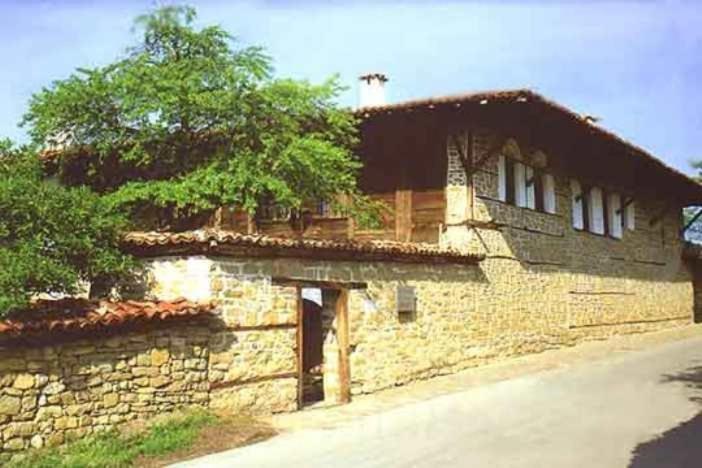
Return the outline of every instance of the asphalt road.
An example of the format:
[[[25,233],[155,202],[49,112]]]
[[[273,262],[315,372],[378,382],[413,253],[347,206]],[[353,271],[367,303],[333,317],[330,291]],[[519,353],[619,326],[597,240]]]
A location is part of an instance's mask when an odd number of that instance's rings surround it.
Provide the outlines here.
[[[255,445],[213,455],[177,465],[183,467],[283,467],[287,468],[342,467],[541,467],[631,467],[635,468],[672,467],[702,467],[702,400],[702,355],[702,339],[694,338],[641,351],[614,354],[607,359],[486,385],[361,418],[332,429],[293,431]]]

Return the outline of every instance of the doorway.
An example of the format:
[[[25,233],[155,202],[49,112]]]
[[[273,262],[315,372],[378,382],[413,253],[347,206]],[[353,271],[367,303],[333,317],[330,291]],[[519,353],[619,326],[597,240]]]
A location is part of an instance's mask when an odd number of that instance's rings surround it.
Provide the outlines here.
[[[323,405],[345,403],[350,401],[348,352],[347,291],[341,288],[321,287],[312,284],[298,287],[298,408]]]

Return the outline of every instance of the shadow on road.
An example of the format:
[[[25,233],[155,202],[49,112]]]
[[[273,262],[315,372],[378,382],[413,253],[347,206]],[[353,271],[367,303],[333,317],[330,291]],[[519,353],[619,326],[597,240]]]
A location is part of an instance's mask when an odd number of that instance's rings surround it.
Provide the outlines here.
[[[638,445],[634,451],[629,468],[698,468],[702,466],[702,412],[691,419],[667,431],[657,438]],[[697,366],[678,374],[665,376],[664,382],[683,382],[690,387],[701,392],[695,396],[691,397],[691,400],[702,404],[702,366]]]

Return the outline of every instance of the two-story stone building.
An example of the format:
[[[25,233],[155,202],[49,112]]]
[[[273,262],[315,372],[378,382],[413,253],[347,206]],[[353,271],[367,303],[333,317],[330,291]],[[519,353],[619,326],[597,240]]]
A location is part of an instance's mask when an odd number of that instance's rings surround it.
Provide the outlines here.
[[[98,328],[112,337],[96,341],[94,332],[59,342],[51,333],[28,347],[8,345],[0,349],[4,366],[0,388],[12,401],[0,401],[0,429],[29,423],[42,438],[72,432],[78,435],[188,403],[253,412],[290,411],[317,401],[345,402],[354,394],[369,392],[493,361],[620,334],[644,332],[693,323],[695,305],[695,264],[684,256],[682,207],[702,203],[702,186],[593,122],[528,90],[485,92],[385,105],[377,100],[382,95],[383,75],[363,76],[365,96],[376,100],[359,109],[363,189],[387,206],[381,227],[370,230],[329,212],[325,204],[312,207],[302,232],[296,231],[284,214],[271,207],[255,220],[234,209],[221,211],[210,228],[186,232],[135,232],[125,236],[124,247],[143,258],[148,270],[145,295],[165,301],[185,296],[172,310],[192,311],[186,322],[149,319],[167,306],[129,305],[131,327],[117,330],[118,320],[94,311],[84,330]],[[4,440],[19,448],[34,444],[31,431]],[[0,327],[0,348],[9,329],[22,339],[18,326]],[[214,301],[214,310],[194,307],[192,302]],[[54,385],[42,404],[45,385]],[[73,406],[59,407],[65,396]]]
[[[219,216],[219,229],[186,233],[133,233],[127,242],[139,254],[152,257],[152,286],[160,297],[216,298],[228,326],[256,328],[264,375],[255,360],[235,359],[238,344],[217,360],[223,370],[211,376],[215,387],[236,398],[243,374],[289,390],[288,410],[304,403],[305,383],[324,387],[310,392],[335,400],[498,359],[622,333],[640,332],[691,323],[694,314],[692,268],[683,260],[682,207],[702,202],[702,187],[639,148],[610,133],[593,122],[525,89],[460,95],[386,105],[375,101],[357,110],[361,124],[362,189],[387,205],[382,227],[371,230],[358,228],[352,220],[325,212],[325,204],[315,207],[303,232],[295,232],[286,218],[272,209],[269,216],[252,221],[234,210]],[[363,76],[366,97],[382,97],[383,75]]]

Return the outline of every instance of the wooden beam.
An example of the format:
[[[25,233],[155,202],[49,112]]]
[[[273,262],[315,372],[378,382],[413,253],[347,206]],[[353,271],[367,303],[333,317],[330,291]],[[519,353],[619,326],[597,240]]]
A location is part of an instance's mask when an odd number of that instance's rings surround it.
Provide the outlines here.
[[[274,276],[271,279],[272,284],[280,286],[294,286],[299,288],[306,287],[312,287],[332,289],[367,289],[367,282],[324,281],[312,280],[303,278],[283,277]]]
[[[649,223],[650,228],[651,227],[658,223],[658,222],[662,220],[666,213],[670,208],[670,204],[666,204],[657,214],[652,217]]]
[[[466,172],[466,176],[470,179],[489,159],[497,155],[497,154],[502,148],[507,140],[507,138],[501,138],[496,141],[481,158],[476,161],[473,161],[473,142],[472,133],[469,133],[469,143],[468,148],[465,152],[459,140],[456,136],[452,137],[461,162]]]
[[[304,363],[303,359],[304,341],[304,336],[303,332],[304,328],[304,312],[301,292],[301,286],[296,286],[296,295],[297,299],[296,303],[297,311],[296,356],[297,390],[297,399],[298,409],[302,409],[304,402]]]
[[[396,203],[395,210],[396,231],[395,236],[397,241],[404,242],[408,242],[411,240],[412,224],[412,190],[408,189],[398,189],[396,192]]]
[[[341,288],[336,303],[337,334],[339,357],[339,403],[349,403],[351,398],[350,385],[350,371],[349,354],[350,350],[349,341],[348,310],[348,290]]]
[[[616,211],[617,214],[622,214],[627,207],[632,203],[633,203],[634,199],[633,197],[626,197],[624,202],[621,207],[617,210]]]
[[[249,234],[254,234],[257,230],[257,226],[255,218],[250,213],[246,212],[246,233]]]

